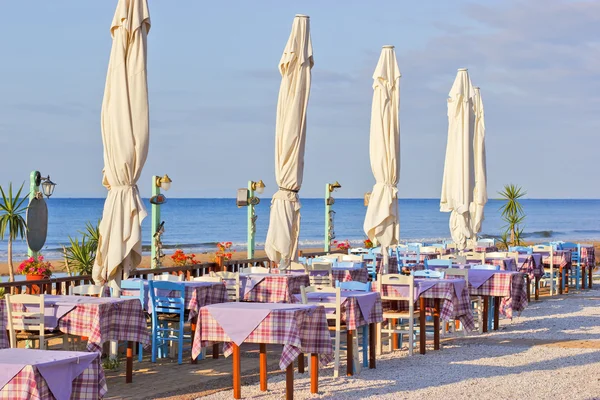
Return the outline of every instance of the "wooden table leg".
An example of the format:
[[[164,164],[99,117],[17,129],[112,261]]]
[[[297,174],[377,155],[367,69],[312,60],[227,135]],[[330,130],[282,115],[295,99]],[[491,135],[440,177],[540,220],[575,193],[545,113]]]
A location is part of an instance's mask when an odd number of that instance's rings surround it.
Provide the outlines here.
[[[391,337],[392,343],[392,350],[397,350],[398,348],[398,334],[396,333],[392,333],[392,339]],[[396,319],[391,319],[390,322],[392,325],[392,327],[396,327],[398,320]]]
[[[539,299],[539,293],[540,285],[539,287],[540,277],[536,276],[535,279],[535,300],[538,301]]]
[[[562,286],[563,280],[563,268],[561,267],[559,267],[559,279],[558,290],[558,294],[561,295],[563,294],[563,284]]]
[[[219,357],[219,343],[214,343],[213,345],[212,358],[214,359],[218,359]]]
[[[260,350],[259,361],[260,386],[261,391],[267,391],[267,359],[266,344],[261,343],[259,346]],[[293,369],[293,362],[292,367]]]
[[[375,369],[376,367],[376,324],[374,323],[370,323],[369,326],[369,368],[371,369]]]
[[[301,374],[305,373],[305,358],[303,353],[301,353],[298,357],[298,372]]]
[[[426,326],[425,303],[425,298],[421,296],[419,300],[420,304],[419,326],[420,328],[420,354],[426,354]]]
[[[582,289],[586,289],[586,269],[585,265],[581,265],[581,285]]]
[[[318,366],[319,368],[318,355],[315,353],[311,353],[311,361],[310,359],[311,365],[311,393],[315,394],[318,393]]]
[[[193,344],[196,328],[196,318],[194,318],[192,322],[191,320],[190,326],[191,332],[191,338]],[[197,358],[193,358],[193,356],[190,361],[192,365],[193,364],[197,364]]]
[[[593,271],[594,267],[592,266],[591,265],[588,269],[588,288],[591,289],[592,289],[593,279]]]
[[[495,297],[494,300],[494,319],[493,330],[498,330],[499,326],[499,313],[501,298],[499,297]]]
[[[440,299],[435,297],[434,302],[434,308],[433,312],[434,324],[434,350],[439,350],[440,348]]]
[[[293,400],[294,380],[294,368],[293,363],[290,363],[286,369],[286,400]]]
[[[527,298],[528,302],[531,302],[531,298],[530,281],[531,283],[528,273],[525,273],[526,288]]]
[[[347,376],[353,376],[353,330],[347,330],[347,363]]]
[[[233,393],[234,399],[241,399],[241,368],[240,351],[239,346],[234,343],[232,345],[233,352],[232,356],[233,360],[233,372],[232,370],[233,378]]]
[[[569,292],[569,269],[565,267],[564,272],[565,292],[565,294],[568,294]]]
[[[126,357],[126,383],[132,383],[133,365],[133,342],[128,340],[127,344]]]
[[[484,296],[483,301],[483,317],[482,315],[483,323],[483,327],[482,332],[485,333],[488,331],[488,322],[489,302],[489,296]]]

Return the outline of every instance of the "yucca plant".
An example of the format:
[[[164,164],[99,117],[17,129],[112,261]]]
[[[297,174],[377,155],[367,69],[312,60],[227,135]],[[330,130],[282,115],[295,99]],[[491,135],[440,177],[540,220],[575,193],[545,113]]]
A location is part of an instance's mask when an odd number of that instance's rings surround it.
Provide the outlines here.
[[[9,270],[9,276],[10,282],[14,282],[14,270],[12,256],[12,247],[13,241],[20,237],[22,239],[25,235],[27,229],[26,222],[23,216],[27,208],[24,204],[28,197],[20,197],[24,186],[23,183],[14,197],[11,183],[10,182],[7,194],[0,185],[0,193],[2,197],[2,202],[0,205],[0,239],[3,240],[6,234],[8,237],[8,247],[7,251]]]
[[[81,231],[79,232],[89,239],[88,240],[88,241],[95,251],[97,250],[98,243],[100,235],[99,228],[100,220],[98,220],[98,224],[94,225],[90,222],[86,222],[85,231]]]
[[[92,273],[94,263],[96,254],[96,248],[97,244],[95,244],[84,236],[81,241],[75,238],[69,236],[70,246],[66,248],[65,255],[68,265],[81,275],[87,275]]]
[[[507,201],[500,209],[502,218],[506,223],[505,227],[506,239],[509,239],[507,245],[520,245],[522,244],[522,240],[523,228],[520,227],[525,218],[525,214],[520,199],[527,194],[522,188],[513,184],[504,185],[503,191],[499,193],[503,200]]]

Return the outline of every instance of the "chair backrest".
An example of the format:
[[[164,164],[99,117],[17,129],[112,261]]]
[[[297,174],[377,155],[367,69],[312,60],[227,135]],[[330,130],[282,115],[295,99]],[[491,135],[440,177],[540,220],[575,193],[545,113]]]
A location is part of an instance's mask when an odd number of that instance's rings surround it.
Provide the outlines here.
[[[467,258],[465,259],[468,260],[477,260],[483,262],[485,262],[486,253],[480,252],[482,253],[476,252],[463,252],[461,255]]]
[[[553,246],[549,245],[539,244],[537,244],[532,246],[532,251],[535,252],[553,252],[554,250]]]
[[[45,329],[44,320],[45,310],[44,295],[33,295],[23,294],[13,295],[5,294],[5,300],[9,332],[10,348],[17,348],[16,334],[16,330],[37,331],[40,337],[40,348],[45,349],[44,333]],[[12,304],[18,304],[24,306],[20,311],[15,311]],[[35,307],[34,311],[24,311],[29,306]]]
[[[405,246],[410,247],[421,247],[425,245],[421,242],[410,242],[405,244],[407,245]]]
[[[102,297],[104,293],[105,287],[91,284],[83,284],[85,285],[73,286],[69,286],[69,295],[89,296]]]
[[[308,268],[309,278],[311,286],[324,286],[329,287],[333,286],[332,265],[331,263],[321,262],[314,261]]]
[[[433,269],[436,267],[445,267],[450,268],[452,265],[452,260],[450,259],[426,259],[424,263],[425,263],[425,268],[428,269]]]
[[[271,272],[269,268],[258,266],[252,266],[251,268],[250,266],[251,273],[256,273],[267,274]]]
[[[408,301],[410,309],[414,309],[414,276],[407,276],[400,274],[385,274],[379,276],[377,288],[381,295],[381,300],[395,300]],[[386,292],[382,289],[384,285],[405,285],[409,287],[408,296],[404,296],[397,292],[392,290]]]
[[[460,277],[466,281],[466,284],[468,288],[468,280],[469,282],[468,275],[468,270],[466,269],[453,268],[449,268],[445,270],[445,276],[446,278],[455,277]]]
[[[218,283],[222,282],[222,279],[220,277],[216,276],[212,276],[202,275],[203,276],[195,277],[191,280],[198,282],[207,282]]]
[[[317,292],[322,293],[336,293],[341,292],[339,288],[330,287],[316,286],[310,286],[306,287],[302,285],[300,288],[301,294],[302,303],[305,304],[309,303],[308,302],[307,295],[309,293]],[[328,306],[331,306],[330,302]]]
[[[228,300],[231,301],[239,302],[240,290],[240,277],[239,273],[232,272],[226,271],[220,271],[218,272],[211,272],[209,276],[215,276],[220,278],[225,281],[226,285],[226,289],[228,294]],[[230,282],[234,280],[234,283]]]
[[[404,247],[398,246],[396,249],[396,256],[398,261],[398,265],[402,266],[418,264],[420,263],[420,252],[421,246],[408,246]]]
[[[489,252],[485,254],[486,259],[487,258],[506,258],[508,257],[507,252]]]
[[[180,318],[184,318],[185,303],[185,288],[183,284],[169,281],[152,281],[148,281],[149,288],[150,300],[152,303],[152,311],[153,319],[156,319],[156,315],[159,313],[180,314]],[[173,291],[180,294],[178,295],[174,295]]]
[[[324,255],[317,257],[324,260],[338,261],[340,261],[343,255],[341,254],[328,254]]]
[[[375,247],[371,249],[370,253],[372,254],[379,255],[377,254],[382,254],[381,251],[381,247]]]
[[[356,281],[350,281],[340,282],[336,280],[336,287],[338,287],[342,290],[360,291],[365,292],[371,292],[371,281],[365,283]]]
[[[146,288],[144,282],[146,281],[139,279],[141,280],[121,280],[121,289],[128,291],[134,292],[136,294],[125,295],[121,292],[120,298],[125,299],[131,299],[135,298],[139,299],[143,308],[145,303],[145,297],[146,293],[145,292]]]
[[[420,253],[440,253],[439,248],[434,246],[420,246]]]
[[[500,266],[487,264],[479,264],[477,265],[472,265],[471,264],[470,269],[477,270],[499,270],[500,268]]]
[[[578,266],[580,265],[580,261],[581,245],[573,242],[564,242],[560,245],[562,250],[567,250],[571,251],[571,262],[573,266]]]
[[[519,265],[519,257],[520,253],[518,252],[512,252],[510,251],[506,253],[506,258],[510,258],[514,259],[517,266]]]
[[[340,261],[342,262],[338,262],[332,266],[339,268],[354,268],[356,263],[358,262],[348,261]]]
[[[370,249],[358,247],[360,248],[352,248],[348,249],[348,254],[368,254]]]
[[[363,262],[363,255],[343,255],[341,261],[344,262]]]
[[[434,248],[445,250],[446,248],[446,244],[442,243],[433,243],[428,246],[432,247],[436,247]]]
[[[521,254],[532,254],[533,250],[531,247],[521,246],[510,246],[509,249],[510,252],[517,252]]]
[[[174,275],[170,274],[166,274],[154,275],[153,280],[158,281],[179,282],[183,281],[183,274],[179,275]]]
[[[476,244],[478,248],[479,247],[490,247],[495,245],[495,239],[493,238],[484,238],[482,239],[478,239]]]
[[[443,279],[444,277],[444,271],[426,270],[417,270],[412,272],[413,276],[417,278],[439,279]]]
[[[290,271],[302,271],[306,272],[306,268],[305,264],[297,262],[293,262],[292,260],[288,269]]]

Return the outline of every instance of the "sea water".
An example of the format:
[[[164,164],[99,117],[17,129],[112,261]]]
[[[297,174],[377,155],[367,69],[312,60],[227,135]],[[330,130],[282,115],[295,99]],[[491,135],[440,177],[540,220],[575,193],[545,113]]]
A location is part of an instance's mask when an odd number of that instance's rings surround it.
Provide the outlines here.
[[[247,230],[247,209],[236,207],[234,199],[174,199],[161,206],[162,219],[165,223],[165,232],[162,237],[166,253],[177,247],[198,253],[215,251],[217,242],[230,240],[239,251],[245,250]],[[600,200],[559,200],[527,199],[522,201],[526,217],[523,225],[526,238],[533,241],[564,240],[587,241],[600,239]],[[62,246],[69,246],[69,236],[79,239],[87,221],[96,224],[101,217],[104,199],[74,198],[53,198],[47,200],[49,213],[48,236],[42,253],[49,258],[62,258]],[[400,239],[411,241],[438,241],[450,237],[448,224],[449,214],[439,212],[439,199],[400,199]],[[337,240],[348,240],[355,246],[361,245],[366,236],[363,231],[363,223],[366,210],[362,199],[337,199],[332,207],[335,212],[334,227]],[[302,199],[300,241],[300,247],[322,247],[324,239],[324,199]],[[499,210],[503,203],[499,200],[490,200],[485,207],[485,218],[481,235],[496,237],[503,231],[505,225],[501,218]],[[264,245],[269,220],[269,199],[265,199],[255,208],[258,216],[256,231],[257,249]],[[144,251],[149,251],[151,235],[150,228],[150,215],[143,221],[143,237]],[[14,245],[14,260],[19,262],[25,257],[27,248],[24,241],[18,240]],[[0,241],[0,261],[6,261],[6,241]],[[150,214],[150,203],[146,198],[145,203]]]

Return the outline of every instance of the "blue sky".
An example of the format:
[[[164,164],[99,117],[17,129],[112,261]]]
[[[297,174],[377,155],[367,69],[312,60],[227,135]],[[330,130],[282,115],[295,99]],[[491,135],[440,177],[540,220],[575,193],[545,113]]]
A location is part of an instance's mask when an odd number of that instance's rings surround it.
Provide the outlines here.
[[[223,1],[217,2],[149,0],[152,24],[149,36],[148,80],[151,110],[150,153],[139,185],[144,197],[150,194],[150,175],[168,173],[173,180],[170,197],[230,197],[250,179],[266,181],[268,195],[274,191],[274,132],[276,103],[280,79],[277,65],[296,13],[310,14],[315,63],[308,117],[305,175],[300,197],[321,197],[327,181],[339,180],[343,187],[337,197],[361,197],[374,183],[368,159],[368,144],[372,75],[382,45],[394,44],[403,76],[401,82],[401,172],[399,196],[439,198],[447,132],[446,98],[458,68],[468,66],[473,83],[481,87],[487,126],[488,193],[491,198],[506,183],[521,184],[533,198],[599,198],[600,95],[600,2],[551,0],[419,2],[378,0],[376,8],[363,1],[259,1]],[[109,28],[117,0],[3,1],[0,5],[0,145],[3,150],[0,184],[24,182],[34,168],[58,182],[56,197],[104,197],[107,191],[101,186],[102,154],[100,111],[111,42]]]

